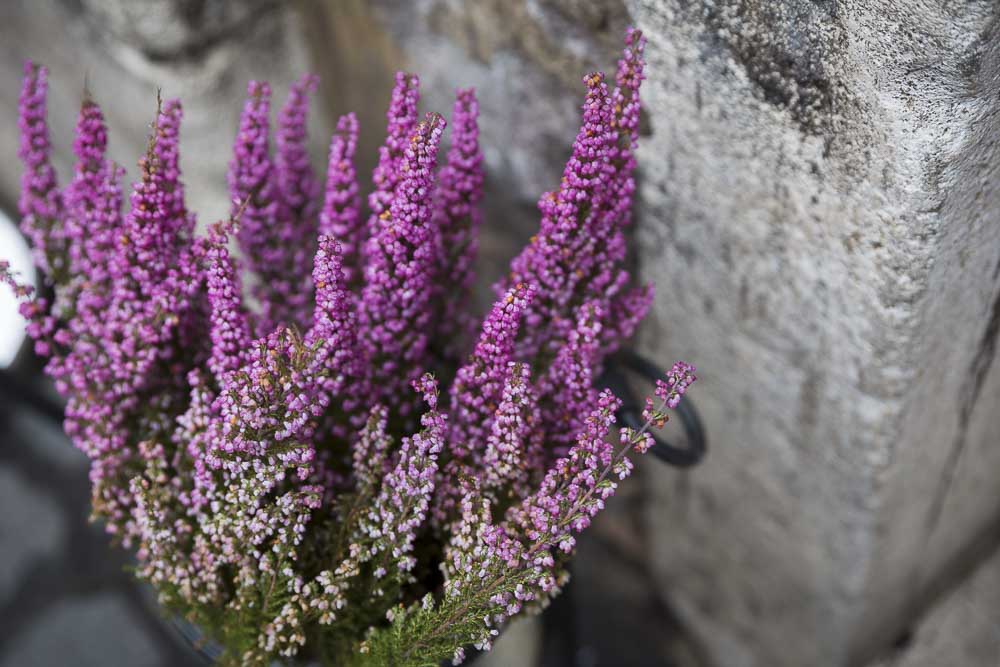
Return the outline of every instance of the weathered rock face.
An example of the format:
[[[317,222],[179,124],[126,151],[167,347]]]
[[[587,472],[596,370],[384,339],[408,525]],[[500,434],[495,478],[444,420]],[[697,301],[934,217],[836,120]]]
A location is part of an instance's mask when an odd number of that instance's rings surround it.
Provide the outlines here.
[[[612,68],[626,24],[637,24],[649,38],[636,234],[640,275],[658,286],[657,301],[638,345],[665,366],[678,357],[697,363],[701,379],[693,393],[713,448],[705,465],[683,476],[649,461],[642,472],[644,539],[658,586],[718,665],[857,665],[882,650],[965,564],[967,548],[1000,522],[1000,373],[994,360],[1000,326],[1000,197],[997,187],[1000,47],[995,3],[985,0],[956,3],[809,0],[689,2],[685,0],[419,0],[411,3],[316,0],[293,11],[280,2],[205,0],[82,1],[10,1],[0,35],[1,112],[13,119],[20,59],[33,56],[53,67],[51,116],[65,165],[79,84],[89,71],[90,87],[109,112],[115,156],[132,165],[142,145],[156,84],[185,100],[184,164],[195,208],[207,219],[225,214],[224,172],[246,79],[269,79],[280,92],[295,75],[311,67],[323,76],[323,110],[314,117],[317,164],[334,112],[356,109],[366,121],[362,155],[374,156],[392,70],[401,65],[421,73],[425,108],[448,112],[455,86],[478,87],[490,183],[485,272],[490,279],[537,222],[532,202],[556,184],[574,134],[585,71]],[[19,170],[11,160],[0,172],[3,198],[12,202]],[[17,134],[8,123],[0,151],[13,156]],[[62,39],[52,39],[53,24],[64,27]]]
[[[995,553],[963,583],[938,604],[919,624],[912,636],[884,661],[878,663],[878,667],[939,667],[943,665],[1000,665],[1000,633],[997,621],[997,611],[1000,607],[1000,554]]]
[[[642,2],[634,14],[653,39],[648,108],[665,110],[647,142],[639,246],[644,273],[660,286],[660,297],[642,343],[659,357],[698,358],[705,382],[697,395],[716,447],[709,462],[678,487],[667,472],[656,481],[662,501],[647,508],[651,534],[660,537],[657,564],[664,584],[702,631],[727,640],[713,643],[725,664],[854,664],[889,641],[972,539],[998,519],[997,404],[1000,374],[991,369],[997,333],[1000,238],[995,170],[1000,160],[994,139],[996,80],[992,6],[982,3],[942,10],[901,11],[891,3],[868,2],[821,10],[823,3],[771,3],[768,15],[744,6],[706,16]]]

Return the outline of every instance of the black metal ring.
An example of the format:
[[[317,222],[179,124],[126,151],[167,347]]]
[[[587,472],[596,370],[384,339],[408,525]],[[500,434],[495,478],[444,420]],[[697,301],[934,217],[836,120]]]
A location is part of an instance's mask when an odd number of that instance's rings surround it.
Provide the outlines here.
[[[642,416],[643,404],[639,402],[631,390],[621,369],[627,369],[652,382],[665,377],[665,373],[652,362],[631,350],[623,350],[614,355],[609,361],[598,383],[612,390],[622,401],[622,405],[617,414],[619,420],[626,426],[637,429],[642,427],[644,423]],[[653,434],[655,444],[649,451],[660,460],[672,466],[686,468],[696,465],[703,459],[707,451],[707,441],[700,417],[690,397],[685,395],[676,409],[676,413],[684,427],[688,443],[686,448],[677,447]]]

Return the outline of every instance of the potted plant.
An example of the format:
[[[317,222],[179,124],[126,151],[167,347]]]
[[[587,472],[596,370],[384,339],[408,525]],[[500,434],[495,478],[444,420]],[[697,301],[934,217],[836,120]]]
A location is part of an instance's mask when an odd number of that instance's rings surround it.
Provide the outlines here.
[[[614,82],[589,74],[582,123],[560,186],[540,199],[541,227],[496,289],[497,300],[481,324],[469,312],[483,178],[474,91],[459,90],[452,114],[450,150],[437,168],[445,119],[436,113],[417,119],[418,78],[399,73],[388,113],[388,128],[364,214],[354,165],[359,123],[352,114],[339,119],[323,184],[313,174],[306,154],[306,114],[314,76],[296,82],[279,114],[272,156],[269,86],[251,82],[229,171],[232,217],[200,234],[185,204],[178,159],[179,101],[161,101],[128,207],[123,207],[123,170],[106,158],[107,130],[97,103],[84,99],[74,145],[77,162],[70,185],[60,190],[49,160],[45,67],[27,64],[21,100],[22,159],[26,166],[19,209],[38,264],[55,291],[50,303],[35,297],[0,263],[0,276],[19,294],[35,345],[66,404],[65,431],[92,460],[93,512],[122,545],[137,550],[137,576],[153,585],[163,606],[191,621],[222,647],[224,664],[264,665],[279,657],[330,664],[421,665],[463,660],[467,645],[487,650],[508,618],[544,608],[563,586],[575,539],[633,467],[628,455],[651,447],[650,426],[660,426],[694,379],[694,368],[680,361],[661,379],[643,414],[645,425],[612,433],[620,400],[594,383],[602,364],[632,333],[651,303],[651,287],[632,287],[624,263],[635,166],[643,37],[630,29]]]

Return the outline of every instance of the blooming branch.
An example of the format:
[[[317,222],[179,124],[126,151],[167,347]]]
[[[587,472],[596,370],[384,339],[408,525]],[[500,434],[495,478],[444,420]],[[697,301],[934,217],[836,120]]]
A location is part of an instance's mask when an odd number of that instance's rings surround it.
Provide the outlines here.
[[[437,160],[446,120],[433,112],[418,123],[418,79],[398,73],[365,212],[355,167],[359,125],[352,113],[338,119],[322,182],[309,165],[306,126],[309,100],[319,86],[313,75],[295,82],[278,116],[272,155],[269,84],[250,82],[228,171],[232,216],[197,235],[194,215],[186,208],[179,153],[181,106],[175,99],[160,102],[125,211],[122,169],[107,159],[108,131],[97,103],[85,98],[77,121],[72,181],[60,191],[49,158],[45,68],[27,64],[21,96],[22,226],[55,296],[50,302],[37,298],[0,259],[0,281],[13,289],[47,372],[67,401],[65,431],[90,460],[94,514],[122,544],[136,548],[137,574],[155,587],[162,604],[197,623],[224,648],[223,665],[262,665],[293,655],[329,664],[422,665],[463,661],[468,644],[487,650],[509,617],[545,606],[568,580],[566,565],[577,538],[633,469],[630,457],[653,444],[647,428],[663,425],[695,379],[693,367],[678,361],[646,404],[644,428],[613,430],[619,399],[593,386],[606,357],[631,335],[651,304],[652,289],[634,283],[624,267],[639,124],[643,38],[630,29],[612,90],[601,73],[587,75],[582,123],[558,188],[542,197],[540,231],[512,263],[491,310],[478,326],[469,308],[484,178],[475,92],[458,90],[452,114],[450,147],[440,169]],[[234,235],[241,255],[229,250]]]

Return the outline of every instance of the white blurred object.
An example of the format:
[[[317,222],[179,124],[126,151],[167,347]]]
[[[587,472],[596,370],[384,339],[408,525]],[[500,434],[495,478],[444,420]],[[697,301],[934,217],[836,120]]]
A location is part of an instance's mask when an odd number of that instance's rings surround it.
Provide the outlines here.
[[[0,368],[5,368],[13,362],[25,337],[26,320],[18,313],[18,301],[10,288],[0,284]],[[32,261],[29,247],[13,221],[4,211],[0,210],[0,259],[8,260],[12,272],[21,281],[37,287],[36,274]]]

